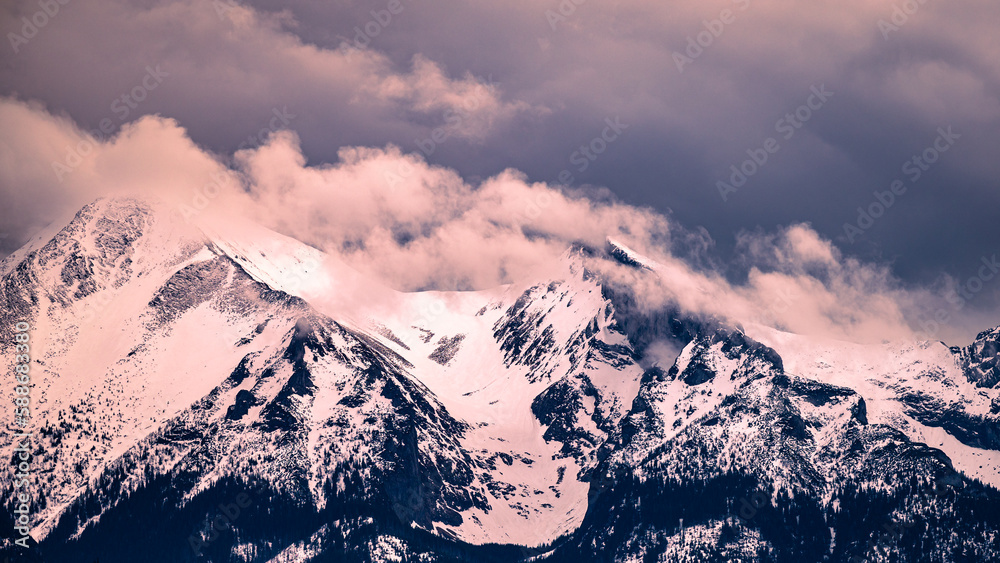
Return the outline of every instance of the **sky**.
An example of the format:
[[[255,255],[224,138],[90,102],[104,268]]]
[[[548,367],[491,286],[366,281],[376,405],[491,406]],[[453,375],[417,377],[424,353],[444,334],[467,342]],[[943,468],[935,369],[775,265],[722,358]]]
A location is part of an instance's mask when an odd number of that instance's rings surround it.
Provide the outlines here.
[[[1000,224],[994,217],[1000,195],[999,4],[985,1],[863,1],[683,0],[675,2],[576,0],[482,2],[405,0],[346,1],[126,0],[13,0],[0,10],[0,257],[20,247],[39,227],[98,196],[126,189],[170,196],[179,206],[229,208],[332,253],[402,289],[475,288],[508,281],[577,241],[597,245],[608,235],[618,236],[676,269],[730,310],[752,309],[755,303],[788,303],[780,326],[862,340],[923,335],[959,341],[1000,323]]]

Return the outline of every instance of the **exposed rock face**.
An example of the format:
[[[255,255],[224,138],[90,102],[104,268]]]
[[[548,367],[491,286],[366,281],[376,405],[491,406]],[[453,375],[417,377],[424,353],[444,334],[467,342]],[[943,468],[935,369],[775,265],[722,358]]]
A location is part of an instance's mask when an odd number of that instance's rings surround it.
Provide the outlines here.
[[[1000,382],[1000,331],[1000,327],[981,332],[972,344],[964,348],[953,348],[958,355],[969,380],[980,387],[996,388]]]
[[[0,264],[0,355],[12,354],[11,328],[19,321],[33,326],[32,398],[39,502],[31,523],[36,555],[50,562],[181,561],[731,561],[956,560],[995,561],[1000,527],[1000,394],[997,361],[999,329],[984,332],[968,347],[951,349],[932,343],[874,347],[815,340],[760,327],[734,329],[718,319],[692,319],[673,305],[646,311],[626,287],[603,282],[584,266],[594,256],[573,250],[545,274],[496,291],[388,295],[400,308],[385,318],[330,309],[324,295],[295,290],[304,270],[340,282],[351,277],[308,268],[319,252],[259,228],[209,234],[191,229],[157,205],[131,200],[101,200],[86,207],[52,239],[33,242]],[[657,264],[611,242],[603,258],[618,260],[642,276],[660,276]],[[3,454],[13,460],[12,424],[6,424]],[[221,510],[228,525],[211,532]],[[884,540],[884,524],[903,531]],[[7,463],[0,484],[14,482]]]

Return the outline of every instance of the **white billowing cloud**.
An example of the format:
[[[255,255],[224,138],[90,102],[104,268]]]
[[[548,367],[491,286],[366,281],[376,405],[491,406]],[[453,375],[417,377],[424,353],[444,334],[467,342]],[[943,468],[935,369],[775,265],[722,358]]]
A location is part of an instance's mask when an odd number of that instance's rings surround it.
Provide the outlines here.
[[[613,268],[604,272],[635,287],[652,307],[668,302],[675,303],[684,311],[744,323],[756,323],[802,334],[813,334],[854,341],[871,342],[915,338],[908,319],[930,297],[926,292],[902,290],[887,268],[843,257],[830,241],[823,240],[808,225],[796,224],[773,234],[741,234],[739,243],[740,257],[749,267],[746,280],[740,283],[730,282],[718,273],[696,271],[684,260],[649,247],[641,251],[655,258],[660,265],[655,276]]]
[[[672,227],[664,217],[652,211],[614,202],[599,202],[540,183],[529,183],[522,174],[510,169],[477,185],[469,185],[454,171],[426,164],[420,157],[389,147],[385,149],[343,148],[336,166],[308,167],[292,134],[276,135],[267,146],[237,154],[237,163],[246,176],[259,220],[313,245],[341,254],[349,263],[401,289],[446,288],[483,288],[515,280],[550,262],[576,242],[600,249],[609,235],[626,241],[662,264],[657,277],[604,262],[593,266],[635,287],[649,308],[675,303],[688,312],[743,322],[753,322],[806,334],[820,334],[849,340],[880,341],[915,337],[906,319],[928,294],[901,289],[887,268],[844,257],[838,249],[805,224],[795,224],[773,234],[742,234],[739,243],[740,258],[750,266],[745,282],[733,284],[717,273],[697,271],[688,261],[664,251]]]
[[[574,241],[600,247],[609,234],[636,233],[666,233],[668,223],[654,212],[620,204],[597,204],[540,183],[528,183],[520,172],[508,170],[475,186],[468,184],[454,171],[430,165],[415,155],[404,155],[397,148],[375,149],[348,148],[341,150],[337,166],[307,167],[293,134],[276,135],[265,147],[236,154],[238,165],[246,174],[259,218],[304,241],[343,254],[347,260],[405,290],[432,287],[487,287],[509,281],[560,255]]]
[[[745,291],[754,302],[764,306],[757,308],[759,322],[801,333],[831,333],[841,338],[872,341],[913,337],[906,321],[907,311],[926,297],[922,292],[907,292],[900,287],[887,267],[863,263],[853,258],[844,257],[830,241],[821,239],[808,225],[795,224],[774,235],[744,236],[741,241],[748,263],[762,266],[751,266]],[[762,252],[768,252],[775,259],[770,262],[759,257]]]
[[[0,98],[0,196],[7,205],[0,206],[1,227],[23,240],[52,220],[76,209],[103,195],[127,194],[152,195],[174,202],[191,201],[202,187],[219,178],[234,194],[237,183],[233,173],[212,156],[195,145],[174,120],[148,116],[128,124],[112,139],[101,140],[80,129],[70,120],[52,115],[36,104]]]
[[[258,132],[269,123],[272,129],[291,126],[325,143],[331,154],[346,138],[410,140],[427,137],[438,128],[443,135],[480,143],[489,137],[496,126],[523,113],[537,115],[545,109],[523,101],[506,99],[500,85],[461,69],[451,76],[442,65],[420,55],[413,56],[411,68],[400,69],[388,55],[376,49],[330,48],[306,41],[289,31],[299,25],[289,12],[270,13],[228,1],[169,0],[136,3],[130,0],[111,0],[85,4],[59,13],[60,33],[47,33],[30,43],[0,73],[3,91],[45,100],[52,107],[65,108],[91,128],[105,118],[115,129],[145,113],[182,119],[194,138],[213,147],[234,147],[251,134],[251,146],[263,141]],[[158,83],[133,100],[127,96],[143,83],[148,67],[157,69]],[[101,80],[94,80],[93,61],[115,60],[100,69]],[[14,23],[0,10],[1,24]],[[285,117],[276,125],[275,112]]]
[[[413,68],[411,74],[386,74],[374,77],[360,88],[355,99],[359,101],[370,96],[380,101],[394,103],[420,114],[439,114],[442,119],[441,132],[475,141],[483,140],[496,123],[506,121],[521,112],[545,113],[545,108],[534,108],[523,101],[505,102],[501,99],[498,85],[475,78],[469,72],[460,80],[449,79],[439,65],[420,55],[413,57]]]
[[[467,182],[453,170],[429,164],[416,154],[405,154],[397,148],[342,148],[337,164],[308,166],[293,132],[278,132],[260,147],[236,152],[233,170],[194,144],[176,121],[146,116],[107,141],[95,140],[66,119],[53,116],[39,106],[6,99],[0,103],[0,186],[7,201],[17,201],[21,208],[2,210],[4,226],[23,220],[39,224],[48,216],[74,209],[101,195],[139,193],[170,201],[183,215],[206,207],[206,212],[248,215],[267,226],[332,253],[365,274],[402,290],[484,288],[520,279],[553,261],[573,243],[599,248],[612,235],[662,264],[656,276],[606,261],[591,264],[605,274],[632,286],[648,308],[674,302],[687,312],[858,341],[911,338],[910,323],[915,309],[933,300],[929,291],[902,289],[886,268],[848,258],[804,223],[771,234],[742,234],[737,248],[748,269],[745,281],[733,282],[713,271],[693,268],[689,259],[669,254],[670,232],[679,230],[654,211],[527,181],[523,174],[510,169],[475,185]],[[52,163],[66,161],[66,151],[80,150],[89,147],[78,163],[59,182]],[[957,313],[951,325],[961,324]]]
[[[577,182],[613,181],[622,196],[650,203],[696,219],[717,233],[730,227],[810,219],[817,225],[843,225],[913,150],[922,150],[939,126],[952,125],[963,135],[962,146],[935,167],[933,185],[905,196],[916,217],[942,210],[931,194],[949,192],[967,205],[946,210],[977,217],[953,230],[951,245],[927,245],[923,223],[895,210],[864,236],[904,262],[959,268],[977,260],[996,233],[968,226],[989,223],[996,164],[998,102],[991,87],[1000,75],[1000,41],[992,29],[997,7],[994,3],[925,4],[899,29],[883,36],[879,22],[892,18],[893,6],[856,0],[793,9],[775,0],[649,2],[640,0],[580,5],[551,27],[546,11],[559,12],[558,2],[484,2],[410,3],[388,23],[372,21],[374,7],[350,2],[295,2],[172,0],[75,2],[0,66],[0,90],[44,101],[90,127],[108,118],[116,127],[144,112],[177,118],[199,144],[227,154],[247,138],[255,146],[276,112],[288,113],[310,159],[334,161],[339,147],[400,145],[410,152],[418,139],[432,160],[484,177],[510,164],[538,176],[558,173],[577,146],[598,134],[606,117],[619,118],[631,128]],[[739,204],[722,206],[711,186],[775,129],[775,120],[807,102],[811,87],[823,84],[836,94],[766,166],[768,189],[742,193]],[[139,86],[149,64],[167,73],[163,83],[122,118],[110,105]],[[16,0],[0,11],[0,28],[19,31],[22,17],[39,10],[36,0]],[[366,49],[339,48],[378,22]],[[705,49],[692,42],[717,24],[723,30]],[[453,139],[443,151],[427,141],[436,130]],[[691,63],[678,70],[675,54],[697,51]],[[715,23],[725,9],[736,18],[731,24]],[[666,187],[654,179],[668,176],[674,180]],[[491,72],[504,87],[490,85]],[[544,113],[545,119],[515,119]]]

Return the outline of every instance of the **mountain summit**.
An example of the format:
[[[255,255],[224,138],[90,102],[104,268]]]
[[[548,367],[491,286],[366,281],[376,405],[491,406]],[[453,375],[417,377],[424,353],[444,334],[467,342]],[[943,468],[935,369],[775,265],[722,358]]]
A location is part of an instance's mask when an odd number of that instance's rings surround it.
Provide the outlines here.
[[[613,261],[643,277],[662,275],[656,263],[614,240],[604,249],[570,250],[539,275],[484,291],[403,293],[374,283],[321,251],[255,225],[237,222],[195,228],[161,205],[133,199],[103,199],[87,206],[51,236],[38,237],[0,263],[0,350],[13,358],[17,322],[31,325],[33,507],[30,528],[37,560],[59,562],[580,561],[1000,561],[1000,385],[996,376],[998,329],[984,332],[966,348],[926,342],[863,345],[805,337],[753,324],[742,330],[669,307],[644,311],[625,285],[604,279],[587,266],[591,260]],[[14,461],[18,429],[8,408],[2,445]],[[2,467],[5,499],[14,499],[14,463]],[[12,521],[0,521],[5,537],[14,537]],[[675,350],[668,362],[650,350]]]

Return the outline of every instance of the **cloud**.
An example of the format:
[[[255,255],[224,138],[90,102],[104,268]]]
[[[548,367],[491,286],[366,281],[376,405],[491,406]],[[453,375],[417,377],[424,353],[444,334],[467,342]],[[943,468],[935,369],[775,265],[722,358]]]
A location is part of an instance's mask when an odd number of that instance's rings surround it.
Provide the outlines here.
[[[413,57],[413,71],[407,75],[391,74],[377,77],[361,87],[354,101],[359,102],[369,95],[383,102],[393,102],[412,111],[427,115],[432,114],[440,115],[445,122],[441,127],[447,135],[453,135],[472,140],[482,141],[498,121],[507,121],[519,113],[531,112],[537,115],[546,113],[545,108],[533,108],[525,102],[505,102],[500,98],[498,85],[485,83],[468,73],[460,80],[452,80],[447,77],[439,65],[418,54]]]
[[[904,289],[887,267],[846,258],[828,240],[824,240],[806,224],[795,224],[771,233],[741,233],[738,239],[739,261],[747,265],[746,278],[734,281],[713,270],[695,270],[687,260],[663,252],[661,248],[644,248],[640,251],[657,260],[656,276],[642,271],[628,271],[612,266],[604,268],[603,273],[632,288],[649,309],[674,304],[686,313],[748,324],[754,323],[800,334],[816,335],[861,342],[876,342],[957,335],[949,328],[935,335],[920,335],[914,328],[915,315],[929,304],[934,295],[925,289]]]
[[[452,170],[429,164],[416,154],[403,154],[397,147],[342,149],[337,165],[307,166],[294,134],[278,134],[265,146],[237,154],[237,164],[248,184],[257,220],[344,258],[351,265],[399,289],[481,289],[525,278],[556,259],[572,244],[602,248],[608,235],[624,240],[663,265],[656,277],[604,260],[590,266],[634,288],[646,308],[677,304],[687,313],[775,327],[794,332],[867,342],[919,338],[952,338],[969,333],[960,314],[953,315],[952,323],[930,335],[920,329],[919,316],[940,305],[943,293],[923,288],[904,288],[887,267],[848,257],[806,224],[794,224],[772,233],[740,233],[737,244],[739,260],[749,268],[745,280],[731,281],[717,271],[702,267],[689,255],[673,255],[670,250],[678,240],[694,251],[712,246],[700,232],[689,232],[654,211],[624,204],[614,199],[595,200],[586,194],[528,180],[513,169],[473,185]]]
[[[147,116],[127,125],[116,136],[103,140],[80,129],[69,118],[52,116],[38,104],[6,99],[0,99],[0,178],[0,195],[5,203],[0,209],[0,223],[11,236],[3,241],[8,253],[48,223],[103,195],[138,193],[177,200],[191,195],[190,187],[204,185],[216,174],[232,174],[211,155],[198,148],[175,121]]]
[[[147,3],[113,0],[97,4],[83,3],[63,8],[58,17],[10,59],[10,65],[0,70],[0,87],[17,97],[43,100],[52,110],[67,113],[89,130],[108,118],[115,129],[147,113],[183,120],[198,143],[223,152],[264,141],[257,133],[272,120],[274,111],[290,114],[293,126],[332,158],[349,137],[353,144],[384,144],[387,139],[427,138],[436,128],[445,127],[448,136],[480,142],[490,134],[495,126],[524,112],[528,116],[544,110],[522,101],[505,99],[500,85],[463,71],[458,79],[448,75],[441,65],[417,54],[404,71],[378,49],[325,48],[305,42],[286,29],[299,25],[288,12],[268,13],[227,1],[211,2],[180,0]],[[141,85],[150,67],[162,74],[162,84],[133,101],[128,95]],[[0,14],[0,26],[16,27],[17,18]],[[98,60],[115,60],[115,65],[94,66]]]
[[[221,174],[227,178],[211,207],[234,206],[277,228],[337,252],[397,287],[479,287],[513,278],[575,241],[596,244],[614,233],[662,257],[673,275],[663,291],[687,299],[686,307],[812,331],[843,335],[902,334],[921,317],[944,310],[948,326],[968,332],[975,308],[980,329],[995,323],[996,291],[984,288],[960,308],[943,299],[950,286],[967,285],[1000,234],[991,214],[997,203],[998,95],[1000,43],[989,29],[997,8],[989,3],[924,4],[900,29],[884,39],[877,20],[891,17],[892,7],[854,0],[795,9],[777,1],[584,3],[552,30],[544,11],[560,7],[519,0],[501,5],[461,1],[432,4],[407,3],[360,49],[345,48],[374,18],[370,4],[292,0],[273,11],[271,2],[113,1],[70,4],[0,66],[2,107],[0,211],[3,250],[9,251],[39,225],[101,193],[134,189],[164,193],[192,205]],[[837,238],[877,190],[886,190],[904,162],[927,147],[937,127],[950,125],[963,135],[960,146],[947,154],[854,245]],[[729,203],[720,202],[714,182],[775,130],[775,121],[805,103],[812,84],[837,92]],[[681,74],[672,58],[726,8],[737,17]],[[609,117],[630,127],[581,171],[570,155],[599,134]],[[38,2],[21,0],[0,8],[0,29],[17,31]],[[552,185],[563,169],[572,171],[574,189]],[[148,68],[159,69],[163,82],[146,90]],[[782,310],[785,295],[802,307],[797,318]],[[60,181],[52,166],[56,161],[72,168]],[[599,197],[594,185],[608,186],[615,197]]]
[[[699,231],[688,231],[653,210],[624,204],[604,192],[572,190],[528,180],[513,168],[478,183],[470,183],[453,170],[427,163],[422,156],[396,148],[343,147],[336,164],[308,165],[294,132],[275,132],[259,147],[239,151],[230,159],[197,147],[177,121],[148,116],[126,126],[116,136],[103,140],[92,137],[66,118],[53,116],[38,105],[8,99],[0,101],[0,186],[3,197],[19,206],[4,208],[3,223],[28,234],[53,218],[71,211],[99,196],[139,194],[166,200],[181,215],[210,222],[213,214],[243,215],[341,258],[363,274],[400,290],[445,289],[480,289],[530,278],[575,244],[602,249],[608,236],[623,240],[661,265],[655,276],[599,258],[589,266],[633,288],[647,309],[677,304],[685,313],[767,325],[791,331],[866,342],[922,337],[941,338],[968,336],[970,318],[983,319],[953,303],[957,286],[963,295],[980,291],[986,281],[960,283],[950,278],[938,288],[904,288],[887,267],[848,257],[806,224],[794,224],[773,232],[743,232],[737,237],[738,261],[746,267],[745,279],[730,279],[696,258],[714,243]],[[924,321],[942,309],[948,314],[931,332]],[[56,166],[70,162],[68,154],[78,158],[58,182]],[[691,252],[674,255],[671,249],[679,246]]]
[[[859,0],[797,8],[769,0],[653,3],[639,0],[580,4],[553,30],[545,14],[560,5],[516,0],[499,5],[461,0],[424,4],[403,0],[401,11],[384,12],[388,4],[288,0],[277,5],[266,1],[113,0],[62,6],[57,17],[0,66],[0,92],[42,101],[54,112],[67,114],[89,131],[108,118],[116,128],[146,113],[181,121],[196,144],[221,154],[262,143],[276,110],[295,116],[287,126],[298,133],[303,154],[313,163],[337,161],[341,147],[395,145],[473,178],[486,178],[513,166],[533,181],[555,181],[564,168],[573,172],[574,184],[608,185],[622,200],[670,213],[683,223],[718,235],[717,254],[734,250],[733,231],[805,221],[848,254],[871,260],[892,259],[896,274],[912,282],[946,271],[956,276],[976,262],[1000,234],[988,211],[998,204],[993,179],[1000,175],[997,80],[1000,76],[1000,44],[988,25],[996,19],[996,6],[987,3],[923,4],[898,30],[883,38],[878,22],[892,17],[893,7]],[[837,238],[876,189],[886,189],[903,162],[926,147],[937,127],[950,125],[963,134],[961,147],[944,158],[900,204],[854,245]],[[811,85],[825,84],[836,94],[728,204],[720,201],[714,182],[728,177],[727,168],[774,133],[775,121],[805,103]],[[579,173],[569,156],[600,131],[609,116],[631,125],[622,138]],[[736,17],[681,74],[673,59],[726,9]],[[140,84],[149,64],[170,75],[122,119],[110,106]],[[21,19],[39,9],[33,0],[17,0],[0,11],[0,29],[17,31]],[[352,49],[360,29],[365,33],[365,49]]]
[[[509,169],[475,186],[466,182],[453,170],[432,166],[415,154],[404,154],[392,145],[386,149],[344,148],[336,165],[308,167],[293,134],[279,134],[265,146],[237,154],[237,164],[247,177],[250,195],[257,204],[258,219],[315,246],[343,254],[348,261],[402,289],[437,288],[482,288],[506,283],[557,257],[575,242],[601,247],[608,234],[643,233],[648,237],[667,232],[667,220],[651,211],[615,203],[597,204],[587,198],[540,183],[530,183],[518,172]]]

